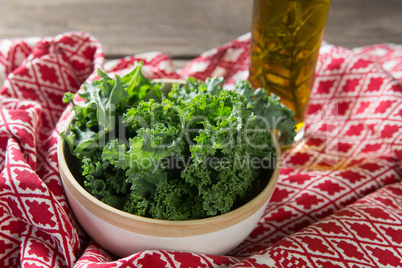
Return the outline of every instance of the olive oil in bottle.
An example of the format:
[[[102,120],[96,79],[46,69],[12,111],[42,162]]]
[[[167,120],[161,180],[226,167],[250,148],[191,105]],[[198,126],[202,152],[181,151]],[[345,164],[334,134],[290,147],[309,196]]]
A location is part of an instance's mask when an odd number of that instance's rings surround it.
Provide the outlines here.
[[[305,119],[309,97],[313,83],[316,63],[323,35],[331,0],[254,0],[252,29],[250,73],[249,80],[255,88],[261,87],[281,98],[282,103],[292,109],[295,113],[295,118],[298,122],[297,130],[303,126]]]

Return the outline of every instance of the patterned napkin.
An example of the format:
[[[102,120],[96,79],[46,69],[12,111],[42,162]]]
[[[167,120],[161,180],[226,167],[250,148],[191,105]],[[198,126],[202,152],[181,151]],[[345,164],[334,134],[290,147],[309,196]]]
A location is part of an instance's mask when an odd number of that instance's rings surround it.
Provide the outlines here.
[[[201,79],[211,76],[224,76],[229,89],[237,79],[248,79],[249,33],[221,47],[205,52],[180,70],[175,69],[168,54],[153,52],[130,56],[105,64],[101,44],[87,33],[71,32],[48,38],[34,38],[0,41],[0,86],[3,81],[0,91],[0,267],[284,267],[402,267],[402,45],[380,44],[351,50],[326,44],[321,49],[306,124],[306,133],[302,143],[284,154],[278,185],[264,215],[254,230],[244,242],[226,256],[217,256],[184,252],[149,250],[118,259],[101,248],[82,231],[72,215],[65,197],[58,172],[56,145],[67,107],[62,102],[62,96],[66,91],[76,92],[84,81],[94,76],[98,68],[119,73],[129,70],[135,61],[142,61],[144,73],[150,78],[184,78],[191,76]]]

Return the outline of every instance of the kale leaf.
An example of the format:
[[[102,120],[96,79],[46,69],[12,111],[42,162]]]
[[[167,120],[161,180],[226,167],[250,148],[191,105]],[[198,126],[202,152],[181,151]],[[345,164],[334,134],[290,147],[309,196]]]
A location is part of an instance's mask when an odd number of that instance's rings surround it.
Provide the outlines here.
[[[167,95],[162,94],[163,85],[146,78],[142,73],[140,63],[129,73],[122,77],[110,78],[106,73],[99,71],[99,80],[86,84],[78,95],[84,100],[80,104],[70,92],[65,95],[64,101],[72,103],[72,108],[75,114],[70,131],[61,133],[73,155],[81,161],[83,184],[90,193],[105,203],[133,214],[160,219],[175,220],[198,219],[223,214],[244,203],[253,193],[253,184],[267,169],[274,168],[267,165],[271,161],[275,151],[271,134],[271,130],[277,130],[286,142],[292,142],[295,135],[293,112],[279,102],[279,98],[273,95],[268,95],[264,89],[254,90],[248,81],[238,81],[233,91],[222,88],[223,78],[208,78],[204,82],[189,77],[185,84],[175,83]]]

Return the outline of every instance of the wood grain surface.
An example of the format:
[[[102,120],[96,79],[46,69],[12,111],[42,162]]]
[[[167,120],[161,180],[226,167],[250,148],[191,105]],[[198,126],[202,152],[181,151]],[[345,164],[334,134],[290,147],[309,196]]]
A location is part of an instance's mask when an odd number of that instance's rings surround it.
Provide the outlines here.
[[[0,39],[8,39],[35,36],[50,36],[69,31],[84,31],[90,33],[101,42],[107,59],[111,59],[133,54],[152,51],[161,51],[168,54],[179,63],[183,64],[203,52],[228,42],[241,35],[250,31],[251,21],[252,0],[205,0],[201,1],[189,0],[113,0],[18,0],[14,1],[0,0]],[[349,48],[386,42],[402,44],[402,0],[332,0],[331,7],[324,38],[328,42]]]

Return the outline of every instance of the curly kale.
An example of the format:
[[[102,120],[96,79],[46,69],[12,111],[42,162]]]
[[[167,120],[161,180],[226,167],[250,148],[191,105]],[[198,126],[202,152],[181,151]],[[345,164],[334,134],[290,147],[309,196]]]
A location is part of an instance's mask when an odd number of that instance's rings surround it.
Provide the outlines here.
[[[99,72],[100,80],[86,84],[79,96],[85,100],[83,104],[76,103],[72,94],[66,94],[65,101],[73,103],[73,109],[76,114],[69,133],[62,133],[70,150],[82,163],[83,184],[90,193],[105,203],[133,214],[160,219],[176,220],[197,219],[223,214],[240,205],[252,195],[253,183],[266,171],[275,151],[271,134],[271,130],[278,130],[285,142],[292,142],[295,136],[293,112],[279,102],[279,98],[273,95],[268,95],[264,89],[254,90],[247,81],[240,81],[235,84],[234,90],[223,89],[223,78],[209,78],[204,82],[190,78],[183,84],[174,84],[166,97],[162,93],[162,85],[146,78],[141,74],[141,65],[137,65],[133,71],[123,77],[110,78],[104,72]]]

